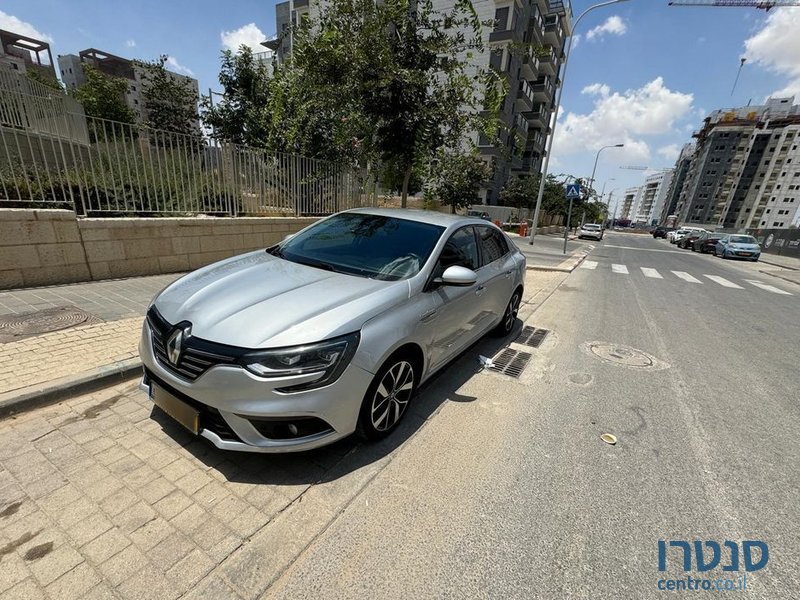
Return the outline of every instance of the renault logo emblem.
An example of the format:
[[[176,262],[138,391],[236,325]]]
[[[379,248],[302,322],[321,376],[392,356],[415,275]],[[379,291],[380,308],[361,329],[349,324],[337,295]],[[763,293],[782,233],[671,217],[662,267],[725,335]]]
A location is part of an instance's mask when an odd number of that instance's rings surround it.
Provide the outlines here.
[[[167,340],[166,345],[167,356],[170,363],[174,365],[177,365],[180,358],[183,344],[186,338],[188,338],[190,334],[190,326],[181,329],[177,329],[171,334]]]

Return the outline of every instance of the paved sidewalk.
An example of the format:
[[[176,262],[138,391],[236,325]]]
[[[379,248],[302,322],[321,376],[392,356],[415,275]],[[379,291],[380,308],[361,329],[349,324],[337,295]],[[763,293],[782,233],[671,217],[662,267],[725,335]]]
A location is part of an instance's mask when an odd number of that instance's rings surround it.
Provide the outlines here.
[[[562,234],[541,234],[536,236],[534,245],[529,245],[529,238],[523,238],[515,234],[509,234],[509,236],[526,257],[528,268],[538,270],[558,270],[571,271],[575,265],[574,259],[590,249],[586,243],[576,240],[574,236],[570,236],[567,246],[567,253],[563,253],[564,240]]]
[[[69,386],[70,382],[93,378],[92,374],[110,373],[115,365],[123,365],[138,358],[137,347],[143,316],[150,301],[155,294],[180,275],[175,274],[97,282],[93,282],[0,292],[0,317],[24,317],[45,309],[60,307],[76,307],[97,318],[95,322],[38,334],[0,343],[0,406],[21,397],[49,391],[48,385]],[[51,329],[67,325],[55,323]],[[30,321],[35,325],[35,315]]]

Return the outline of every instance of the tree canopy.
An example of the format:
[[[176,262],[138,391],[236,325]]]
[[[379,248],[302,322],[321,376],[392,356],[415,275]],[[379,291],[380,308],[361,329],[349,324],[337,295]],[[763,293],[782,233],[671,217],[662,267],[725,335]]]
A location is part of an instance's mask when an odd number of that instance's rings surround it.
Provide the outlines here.
[[[374,0],[339,0],[323,5],[318,22],[303,21],[292,30],[292,56],[275,70],[269,101],[271,119],[269,147],[367,167],[380,163],[403,175],[402,186],[403,206],[414,168],[424,168],[444,150],[456,152],[468,150],[464,143],[466,133],[488,129],[493,121],[486,113],[496,113],[505,90],[502,80],[489,71],[469,65],[470,49],[481,47],[480,23],[470,1],[459,0],[445,12],[434,10],[432,1],[386,0],[377,4]]]
[[[269,69],[267,63],[255,59],[252,50],[243,44],[237,53],[227,50],[222,53],[222,63],[219,79],[223,89],[222,98],[215,103],[211,96],[202,96],[201,109],[204,122],[211,127],[215,136],[232,142],[260,148],[266,147],[269,141],[271,120],[269,113],[270,83]]]
[[[189,81],[170,72],[165,67],[168,56],[162,56],[156,61],[137,61],[137,65],[142,68],[143,76],[142,94],[145,122],[149,127],[180,134],[195,134],[199,132],[199,116],[197,110],[198,96]]]
[[[125,97],[128,87],[128,83],[126,79],[107,76],[89,64],[84,64],[83,69],[86,80],[82,85],[70,92],[83,106],[87,116],[127,123],[133,123],[135,119],[135,112],[126,104]]]

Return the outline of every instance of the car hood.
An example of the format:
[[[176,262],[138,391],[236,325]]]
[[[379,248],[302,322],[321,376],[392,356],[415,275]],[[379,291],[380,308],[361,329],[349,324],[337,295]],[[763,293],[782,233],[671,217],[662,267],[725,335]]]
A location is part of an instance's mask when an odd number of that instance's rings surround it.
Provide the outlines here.
[[[331,272],[294,263],[271,255],[261,250],[210,265],[181,278],[162,291],[154,301],[156,308],[167,321],[173,324],[184,321],[192,322],[192,336],[210,341],[246,348],[270,348],[310,343],[358,330],[366,321],[409,297],[408,281],[387,282]]]
[[[760,246],[756,244],[729,243],[729,248],[737,250],[755,251],[760,250]]]

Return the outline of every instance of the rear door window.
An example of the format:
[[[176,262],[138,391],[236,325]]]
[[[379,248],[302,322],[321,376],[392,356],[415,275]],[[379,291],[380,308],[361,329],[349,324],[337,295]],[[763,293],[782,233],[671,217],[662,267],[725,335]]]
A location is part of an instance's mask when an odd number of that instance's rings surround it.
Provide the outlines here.
[[[481,266],[489,264],[503,257],[509,250],[508,245],[502,233],[491,227],[482,226],[477,228],[479,238],[481,247]]]

